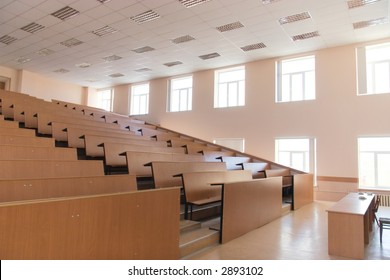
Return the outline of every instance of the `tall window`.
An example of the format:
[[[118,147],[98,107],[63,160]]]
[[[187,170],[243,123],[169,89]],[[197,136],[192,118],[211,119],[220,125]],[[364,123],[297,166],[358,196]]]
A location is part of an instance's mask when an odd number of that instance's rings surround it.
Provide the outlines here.
[[[390,42],[385,44],[381,44],[362,47],[357,49],[358,75],[358,95],[371,94],[390,93]]]
[[[149,83],[144,83],[146,84],[141,84],[135,85],[131,87],[131,107],[130,114],[133,115],[139,115],[148,114],[149,100]]]
[[[184,111],[188,111],[192,110],[192,76],[185,77],[177,78],[170,80],[169,105],[168,111],[173,112]]]
[[[291,139],[276,139],[275,144],[275,154],[276,162],[283,165],[288,166],[295,169],[300,170],[305,172],[316,173],[316,140],[313,138],[293,138]]]
[[[111,89],[103,89],[105,90],[100,90],[97,92],[98,96],[98,107],[107,111],[112,111],[113,101],[113,90]]]
[[[245,106],[245,66],[240,66],[242,67],[238,67],[215,71],[215,86],[214,107],[217,108],[228,107],[241,106]]]
[[[293,59],[283,60],[277,62],[277,83],[276,102],[286,102],[308,100],[315,100],[315,56],[306,56]]]
[[[358,138],[359,160],[359,187],[377,188],[390,188],[390,137],[364,137]]]

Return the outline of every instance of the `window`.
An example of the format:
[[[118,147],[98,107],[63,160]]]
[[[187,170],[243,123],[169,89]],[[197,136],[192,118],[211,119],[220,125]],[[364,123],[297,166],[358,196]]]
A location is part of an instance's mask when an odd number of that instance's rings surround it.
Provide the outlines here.
[[[245,66],[240,66],[242,67],[238,67],[215,71],[215,86],[214,107],[218,108],[240,106],[245,106]]]
[[[97,92],[98,96],[98,107],[107,111],[112,111],[113,99],[113,90],[111,89],[103,89],[105,90],[100,90]]]
[[[315,100],[315,56],[306,56],[298,58],[286,60],[284,60],[277,62],[277,85],[276,102],[286,102],[308,100]]]
[[[173,112],[184,111],[188,111],[192,110],[192,76],[185,77],[177,78],[170,80],[169,103],[168,101],[169,106],[168,111]]]
[[[390,93],[390,42],[385,44],[373,45],[359,48],[357,49],[358,81],[358,95],[371,94]]]
[[[275,154],[276,162],[283,165],[288,166],[292,168],[306,172],[316,174],[316,140],[312,138],[294,138],[292,139],[276,139],[275,144]]]
[[[243,138],[218,138],[213,140],[213,143],[218,145],[230,148],[241,152],[245,152],[245,139]]]
[[[364,137],[362,138],[358,138],[359,162],[359,187],[370,188],[390,188],[390,137]]]
[[[132,94],[131,95],[131,107],[130,114],[133,115],[139,115],[148,114],[149,100],[149,83],[144,83],[146,84],[141,84],[132,86],[131,89]]]

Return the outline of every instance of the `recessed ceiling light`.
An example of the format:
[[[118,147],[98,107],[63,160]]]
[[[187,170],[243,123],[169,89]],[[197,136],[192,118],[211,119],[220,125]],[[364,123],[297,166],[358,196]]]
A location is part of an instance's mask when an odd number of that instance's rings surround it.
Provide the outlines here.
[[[151,10],[145,12],[129,18],[131,19],[137,23],[140,24],[157,19],[161,16],[155,12]]]
[[[281,0],[262,0],[262,4],[266,5],[269,4],[280,1]]]
[[[83,42],[77,39],[73,38],[67,40],[59,43],[67,47],[72,47],[82,44]]]
[[[253,44],[242,47],[241,48],[242,50],[246,52],[249,51],[259,49],[266,48],[266,45],[263,43],[256,43],[258,44]]]
[[[178,37],[172,40],[173,43],[178,44],[186,42],[193,40],[194,40],[196,39],[189,35],[183,35],[185,36]]]
[[[125,75],[120,73],[119,73],[115,73],[113,74],[107,75],[113,78],[122,77]]]
[[[110,55],[112,56],[103,57],[102,59],[106,61],[107,62],[109,62],[117,60],[122,59],[122,57],[115,55]]]
[[[191,8],[201,4],[203,4],[210,1],[211,0],[179,0],[179,2],[185,6],[187,8]]]
[[[45,26],[39,24],[32,22],[34,23],[31,23],[21,28],[21,30],[23,30],[30,33],[34,33],[45,28]]]
[[[92,33],[100,37],[102,37],[107,35],[112,34],[117,32],[117,30],[109,26],[105,26],[105,27],[100,28],[96,30],[92,31]]]
[[[89,63],[82,63],[74,65],[79,68],[88,68],[92,65]]]
[[[46,48],[44,48],[40,50],[35,53],[39,55],[42,56],[46,56],[54,53],[54,51]]]
[[[68,70],[63,68],[59,68],[61,69],[58,69],[52,72],[59,73],[67,73],[71,71]]]
[[[111,1],[112,0],[97,0],[98,2],[103,3],[103,4]]]
[[[298,41],[307,39],[315,37],[318,37],[319,35],[318,31],[313,31],[315,32],[303,33],[305,34],[296,35],[291,37],[293,41]]]
[[[216,28],[217,30],[221,32],[225,32],[233,30],[244,27],[244,26],[241,22],[237,21],[238,22],[231,23],[217,27]]]
[[[310,16],[309,12],[303,12],[303,13],[292,15],[280,18],[279,21],[280,24],[283,25],[289,23],[291,23],[307,19],[311,18],[311,14]]]
[[[66,20],[71,18],[79,14],[80,12],[75,9],[72,8],[68,6],[65,7],[51,14],[53,16],[62,20]]]
[[[215,58],[220,56],[220,54],[216,53],[209,53],[211,54],[207,54],[199,56],[199,58],[203,59],[204,60]]]
[[[180,61],[175,61],[173,62],[164,63],[165,66],[170,67],[182,64],[184,63]]]
[[[143,46],[145,47],[136,48],[138,49],[134,49],[131,51],[138,53],[143,53],[155,50],[155,49],[149,46]]]
[[[17,40],[17,38],[7,35],[3,35],[5,36],[0,37],[0,42],[8,45],[12,43]]]
[[[377,2],[382,1],[380,0],[352,0],[347,2],[349,10],[350,9],[351,9],[363,6]]]
[[[369,27],[382,24],[388,23],[388,18],[386,17],[382,17],[384,18],[380,18],[372,20],[362,21],[353,23],[353,25],[354,29],[358,29],[362,28]]]

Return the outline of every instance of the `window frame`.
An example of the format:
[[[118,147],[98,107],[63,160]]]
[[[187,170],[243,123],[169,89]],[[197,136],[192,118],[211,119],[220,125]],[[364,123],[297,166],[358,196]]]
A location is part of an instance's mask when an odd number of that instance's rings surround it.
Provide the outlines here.
[[[193,85],[193,75],[187,75],[185,76],[177,77],[169,79],[168,98],[167,107],[167,112],[177,112],[192,111],[192,107]],[[179,90],[178,91],[178,110],[173,110],[172,108],[174,107],[172,103],[174,99],[172,95],[173,95],[174,88],[173,90],[173,82],[183,80],[191,78],[191,87],[182,87],[174,90]],[[185,100],[186,100],[184,108],[182,108],[182,91],[184,91],[184,95],[186,96]]]
[[[237,107],[241,107],[245,106],[246,92],[245,94],[246,73],[246,69],[245,65],[221,69],[214,71],[214,108],[224,108]],[[238,71],[243,70],[244,78],[242,79],[231,80],[226,82],[220,82],[220,74],[225,74],[225,73]],[[222,103],[220,102],[221,98],[220,88],[222,84],[226,84],[226,102]],[[230,92],[232,85],[236,85],[237,92],[235,94]],[[231,97],[236,94],[235,102],[231,101]]]
[[[309,55],[307,55],[291,58],[283,59],[276,61],[276,88],[275,101],[276,103],[295,102],[312,100],[316,100],[316,57],[313,53]],[[313,60],[313,69],[309,70],[292,71],[287,73],[283,73],[283,64],[296,61],[300,61],[312,58]],[[294,98],[293,86],[293,77],[301,76],[301,80],[302,98]],[[286,96],[285,91],[284,78],[287,74],[289,78],[289,84],[287,88],[289,89],[287,99],[283,98]],[[310,80],[309,74],[313,73],[313,79],[312,83],[313,89],[313,93],[308,94],[307,90],[309,89],[310,83],[306,81]]]
[[[130,110],[130,115],[133,116],[141,115],[145,115],[149,114],[149,102],[150,88],[150,84],[151,83],[147,82],[145,83],[141,83],[135,84],[131,86],[131,96],[130,101],[131,99]],[[146,93],[137,93],[135,92],[137,87],[145,86],[146,84],[148,87],[148,92]],[[145,103],[145,107],[141,109],[143,101]],[[138,107],[136,107],[136,104],[138,104]],[[141,98],[144,97],[144,100]]]
[[[104,88],[106,89],[101,89],[97,90],[98,96],[98,108],[111,112],[113,111],[114,95],[114,89],[112,88]],[[105,92],[110,92],[110,98],[103,98],[104,91]],[[109,103],[109,108],[106,107],[107,103]]]

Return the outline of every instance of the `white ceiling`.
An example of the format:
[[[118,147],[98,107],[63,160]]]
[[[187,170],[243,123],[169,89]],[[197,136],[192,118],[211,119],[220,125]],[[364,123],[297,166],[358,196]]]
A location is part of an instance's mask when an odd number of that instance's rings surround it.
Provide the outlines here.
[[[99,88],[148,80],[159,77],[173,76],[205,69],[216,68],[267,58],[283,56],[336,46],[390,37],[389,10],[388,0],[380,0],[362,7],[349,9],[346,0],[278,0],[266,5],[262,0],[212,0],[188,9],[178,0],[112,0],[104,4],[96,0],[0,0],[0,41],[8,36],[14,38],[11,44],[0,42],[0,65],[16,69],[23,69],[58,79],[81,85]],[[81,12],[72,18],[63,21],[50,14],[67,6]],[[278,22],[280,18],[309,11],[311,18],[283,25]],[[130,18],[150,10],[158,14],[160,18],[140,24],[135,22]],[[353,23],[386,17],[387,23],[363,28],[354,29]],[[215,28],[239,21],[244,27],[222,33]],[[318,31],[319,36],[305,40],[293,41],[291,36]],[[118,32],[100,37],[91,32],[107,26]],[[175,45],[171,40],[188,34],[196,40]],[[31,23],[40,24],[42,29],[32,33],[20,29]],[[241,47],[263,42],[265,48],[244,52]],[[73,38],[83,42],[77,46],[67,47],[60,43]],[[136,54],[133,50],[146,46],[153,47],[154,51]],[[203,61],[199,56],[216,52],[221,56]],[[108,62],[102,58],[113,55],[120,56],[119,60]],[[43,49],[49,49],[53,53],[45,55],[37,53]],[[183,63],[169,67],[163,64],[178,61]],[[91,64],[86,69],[75,66],[83,63]],[[110,77],[111,74],[123,74],[123,77]]]

